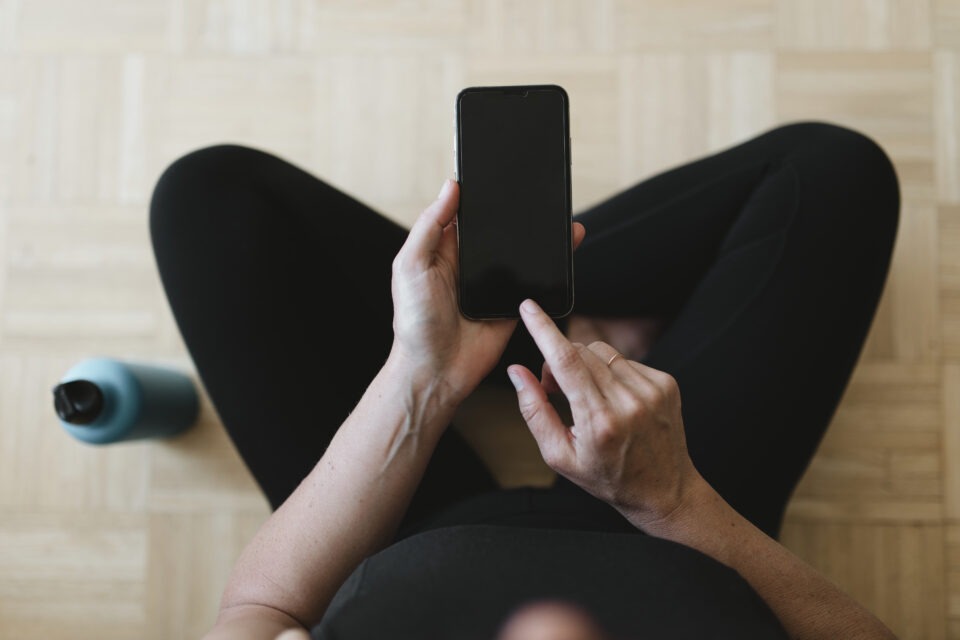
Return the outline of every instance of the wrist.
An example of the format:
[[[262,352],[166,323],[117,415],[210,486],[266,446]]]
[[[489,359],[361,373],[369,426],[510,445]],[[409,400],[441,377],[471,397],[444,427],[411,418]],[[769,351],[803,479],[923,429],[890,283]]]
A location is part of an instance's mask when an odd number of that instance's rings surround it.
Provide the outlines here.
[[[409,397],[415,398],[420,402],[441,410],[455,411],[463,399],[449,383],[443,374],[424,366],[402,352],[394,345],[382,369],[381,373],[393,383],[401,386]]]
[[[697,473],[697,479],[691,487],[687,499],[672,512],[643,526],[635,525],[649,535],[681,544],[702,552],[720,562],[737,569],[744,549],[755,543],[756,536],[766,537],[726,502],[722,496]]]
[[[723,500],[698,472],[694,471],[681,488],[678,498],[669,508],[658,512],[640,509],[628,509],[624,515],[633,525],[650,535],[666,539],[677,540],[687,537],[699,524],[705,521],[704,514],[715,509]]]

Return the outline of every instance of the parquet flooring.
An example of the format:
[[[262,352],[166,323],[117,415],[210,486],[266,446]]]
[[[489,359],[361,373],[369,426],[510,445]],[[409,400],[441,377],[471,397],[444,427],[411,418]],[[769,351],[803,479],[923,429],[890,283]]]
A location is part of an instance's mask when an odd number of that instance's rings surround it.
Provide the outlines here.
[[[167,164],[189,150],[226,140],[267,149],[313,172],[404,224],[409,224],[452,172],[451,118],[456,91],[469,85],[549,82],[563,85],[571,95],[575,211],[662,169],[748,137],[777,123],[813,117],[852,126],[878,139],[895,161],[905,198],[891,276],[865,351],[829,431],[789,507],[783,542],[856,596],[904,638],[960,639],[960,0],[366,0],[0,0],[0,638],[198,638],[212,623],[224,582],[235,557],[269,511],[208,405],[197,428],[175,440],[92,448],[73,442],[57,426],[50,406],[49,387],[75,360],[98,353],[192,368],[157,279],[145,221],[153,183]],[[541,483],[549,478],[517,416],[512,397],[479,391],[458,413],[459,424],[505,484]]]

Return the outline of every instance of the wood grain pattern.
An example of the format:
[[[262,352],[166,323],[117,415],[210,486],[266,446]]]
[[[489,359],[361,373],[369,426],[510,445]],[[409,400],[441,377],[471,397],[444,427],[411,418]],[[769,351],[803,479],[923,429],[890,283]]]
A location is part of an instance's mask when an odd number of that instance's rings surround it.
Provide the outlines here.
[[[549,82],[564,85],[571,97],[575,210],[583,209],[665,168],[728,145],[782,122],[819,118],[854,127],[874,137],[891,155],[902,183],[903,208],[890,278],[863,354],[830,428],[788,508],[782,542],[871,608],[903,638],[960,638],[960,71],[960,0],[369,0],[0,0],[0,638],[195,638],[212,623],[228,571],[243,546],[270,511],[206,400],[198,427],[173,440],[96,448],[72,441],[53,420],[48,389],[80,357],[105,354],[192,369],[155,272],[145,219],[154,183],[167,164],[190,150],[224,141],[252,145],[287,158],[406,225],[410,224],[452,169],[451,127],[454,95],[468,85]],[[456,414],[457,425],[505,486],[542,485],[553,479],[516,412],[513,393],[484,389],[469,399]]]

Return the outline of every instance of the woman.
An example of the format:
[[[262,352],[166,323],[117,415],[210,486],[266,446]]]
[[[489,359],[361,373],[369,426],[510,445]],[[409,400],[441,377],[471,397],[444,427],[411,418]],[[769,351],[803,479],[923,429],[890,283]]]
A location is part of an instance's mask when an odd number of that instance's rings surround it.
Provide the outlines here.
[[[825,123],[782,126],[741,145],[651,178],[574,217],[576,313],[555,323],[530,299],[519,305],[521,320],[469,321],[457,313],[456,183],[447,179],[439,196],[408,231],[298,168],[262,151],[228,145],[201,149],[178,160],[160,177],[151,206],[151,231],[160,274],[180,330],[227,431],[275,510],[243,552],[229,580],[211,639],[292,637],[353,638],[878,638],[892,635],[875,617],[776,542],[785,505],[832,416],[864,341],[884,283],[898,221],[899,195],[895,172],[881,148],[861,134]],[[516,386],[519,409],[558,480],[552,488],[502,490],[449,423],[458,404],[483,382]],[[564,425],[547,397],[558,392],[569,402],[574,424]]]

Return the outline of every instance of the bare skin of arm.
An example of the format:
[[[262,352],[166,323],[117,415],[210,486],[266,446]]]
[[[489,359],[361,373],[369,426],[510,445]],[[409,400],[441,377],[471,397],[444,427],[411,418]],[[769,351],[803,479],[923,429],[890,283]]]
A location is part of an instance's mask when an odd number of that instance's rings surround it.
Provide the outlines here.
[[[401,520],[439,438],[454,414],[457,404],[440,383],[419,377],[392,354],[351,414],[337,432],[323,457],[282,506],[266,521],[236,563],[223,596],[217,627],[206,637],[210,640],[230,637],[271,638],[288,627],[309,627],[318,622],[339,586],[363,559],[389,542]]]
[[[518,390],[519,407],[548,465],[590,493],[614,506],[636,527],[649,534],[690,546],[737,570],[767,604],[792,638],[811,640],[842,638],[887,639],[896,637],[884,624],[830,581],[737,513],[700,475],[688,456],[680,408],[680,390],[671,375],[619,356],[617,351],[606,342],[571,343],[533,300],[527,300],[520,306],[521,317],[545,358],[542,381],[522,365],[512,365],[507,369]],[[562,392],[569,402],[574,424],[567,427],[549,402],[547,393]]]

